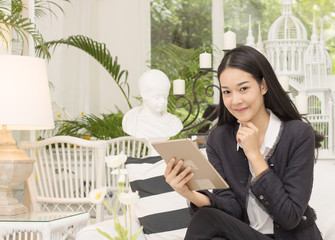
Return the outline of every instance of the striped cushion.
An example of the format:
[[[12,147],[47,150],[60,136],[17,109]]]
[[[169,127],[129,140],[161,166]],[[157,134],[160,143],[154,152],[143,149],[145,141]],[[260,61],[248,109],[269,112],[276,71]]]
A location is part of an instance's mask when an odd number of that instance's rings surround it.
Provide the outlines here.
[[[160,240],[161,239],[170,240],[184,239],[187,227],[191,217],[188,208],[186,200],[177,193],[166,183],[163,175],[166,167],[166,164],[160,156],[141,158],[128,158],[126,164],[128,172],[130,184],[132,191],[138,191],[141,199],[136,203],[134,211],[140,222],[143,227],[143,231],[145,235],[146,239]]]

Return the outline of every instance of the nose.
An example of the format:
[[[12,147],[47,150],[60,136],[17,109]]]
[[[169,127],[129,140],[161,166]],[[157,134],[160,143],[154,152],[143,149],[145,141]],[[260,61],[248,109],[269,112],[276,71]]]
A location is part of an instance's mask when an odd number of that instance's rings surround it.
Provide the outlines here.
[[[233,92],[232,95],[231,102],[233,105],[237,105],[241,103],[241,99],[240,94],[239,94],[235,92]]]
[[[167,100],[163,97],[159,97],[157,100],[157,101],[160,105],[164,105],[165,104]]]

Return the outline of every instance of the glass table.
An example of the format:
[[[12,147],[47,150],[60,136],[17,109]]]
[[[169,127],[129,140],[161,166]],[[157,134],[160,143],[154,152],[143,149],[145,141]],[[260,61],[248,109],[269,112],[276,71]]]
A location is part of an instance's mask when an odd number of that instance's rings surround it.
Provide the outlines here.
[[[77,232],[89,224],[90,217],[88,212],[32,212],[31,213],[9,216],[0,216],[0,240],[5,240],[9,239],[14,240],[21,240],[25,239],[34,240],[57,240],[74,239]]]

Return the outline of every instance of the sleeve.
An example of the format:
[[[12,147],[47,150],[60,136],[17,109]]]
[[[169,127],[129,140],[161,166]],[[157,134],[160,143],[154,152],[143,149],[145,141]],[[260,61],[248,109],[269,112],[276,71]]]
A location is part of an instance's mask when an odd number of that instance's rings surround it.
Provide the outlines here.
[[[252,192],[273,218],[274,222],[286,230],[291,230],[298,226],[308,205],[312,189],[313,181],[314,157],[314,130],[309,124],[308,127],[302,128],[297,128],[291,131],[290,134],[296,136],[291,138],[285,137],[285,145],[288,149],[286,154],[281,153],[276,156],[287,157],[287,159],[276,159],[277,164],[280,164],[280,169],[284,169],[283,176],[279,178],[273,171],[267,171],[252,184],[251,187]],[[282,148],[279,150],[285,152]]]
[[[213,190],[213,192],[207,191],[199,191],[199,192],[208,196],[211,203],[210,207],[220,209],[232,216],[238,219],[243,220],[243,213],[242,208],[233,191],[230,188],[228,189]],[[206,149],[208,158],[214,167],[218,172],[227,182],[229,185],[229,181],[225,177],[222,161],[215,150],[215,146],[210,135],[206,143]],[[198,209],[194,204],[190,204],[194,212]]]

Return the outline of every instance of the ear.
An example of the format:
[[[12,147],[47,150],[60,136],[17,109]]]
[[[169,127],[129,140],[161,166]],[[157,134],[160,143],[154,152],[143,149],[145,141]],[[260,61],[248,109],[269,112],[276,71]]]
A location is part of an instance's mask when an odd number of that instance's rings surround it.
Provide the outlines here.
[[[264,78],[263,78],[260,86],[262,95],[265,95],[266,94],[268,90],[266,82]]]

